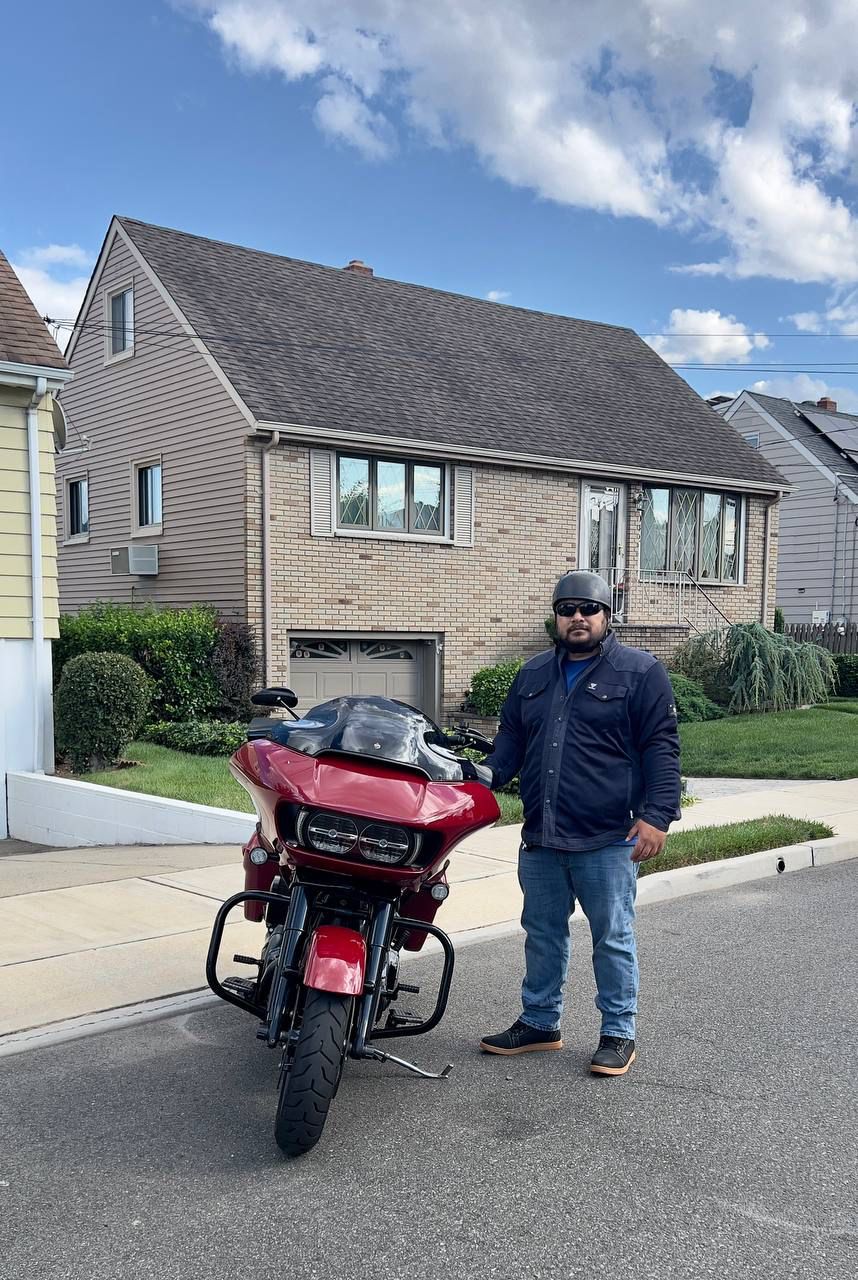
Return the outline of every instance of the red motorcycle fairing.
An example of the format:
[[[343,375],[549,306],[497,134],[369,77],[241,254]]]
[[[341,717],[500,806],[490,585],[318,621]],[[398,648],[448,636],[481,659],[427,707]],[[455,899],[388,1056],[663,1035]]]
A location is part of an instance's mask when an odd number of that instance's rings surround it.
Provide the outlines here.
[[[479,782],[433,782],[415,770],[357,757],[332,755],[313,757],[261,738],[243,744],[230,761],[230,769],[252,797],[260,817],[263,836],[272,842],[279,834],[291,861],[340,874],[359,865],[362,878],[392,882],[403,888],[416,888],[462,838],[495,822],[500,814],[493,794]],[[281,802],[404,825],[418,831],[439,836],[431,867],[374,865],[360,858],[353,859],[326,855],[296,846],[286,833],[278,833],[277,806]]]
[[[245,877],[244,886],[246,890],[255,890],[268,891],[278,870],[278,862],[272,858],[258,866],[251,858],[251,851],[262,848],[268,853],[272,852],[261,839],[258,827],[243,847],[243,864]],[[264,917],[264,904],[259,901],[249,900],[244,903],[244,914],[246,919],[253,922],[261,922]]]
[[[334,925],[322,925],[314,932],[309,945],[304,971],[303,982],[308,987],[337,994],[359,996],[363,993],[366,963],[366,944],[362,935],[353,929]]]

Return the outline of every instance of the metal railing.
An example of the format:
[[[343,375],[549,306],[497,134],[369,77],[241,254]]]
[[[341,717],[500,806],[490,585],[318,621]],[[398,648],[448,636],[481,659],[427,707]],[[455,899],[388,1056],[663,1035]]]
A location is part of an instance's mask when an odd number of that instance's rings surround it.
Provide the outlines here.
[[[635,586],[630,603],[628,596],[629,570],[617,566],[610,573],[614,620],[619,622],[642,623],[655,620],[652,616],[654,611],[663,622],[687,626],[698,634],[720,630],[730,626],[731,620],[706,589],[692,574],[686,571],[637,571],[634,576]],[[637,591],[648,586],[657,588],[657,600],[651,600],[646,608],[639,608]]]

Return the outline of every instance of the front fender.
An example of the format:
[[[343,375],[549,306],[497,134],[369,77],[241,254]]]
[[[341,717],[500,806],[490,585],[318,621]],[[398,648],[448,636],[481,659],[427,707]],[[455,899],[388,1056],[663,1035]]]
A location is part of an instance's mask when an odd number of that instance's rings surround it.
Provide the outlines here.
[[[339,994],[358,996],[363,992],[366,963],[366,944],[364,938],[356,930],[334,925],[323,925],[316,930],[310,941],[304,971],[304,984],[311,988]]]

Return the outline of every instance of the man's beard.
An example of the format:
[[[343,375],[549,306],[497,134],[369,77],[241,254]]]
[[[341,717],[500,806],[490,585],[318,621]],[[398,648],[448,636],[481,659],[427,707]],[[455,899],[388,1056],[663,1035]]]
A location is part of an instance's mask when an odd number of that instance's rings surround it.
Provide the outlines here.
[[[604,639],[608,628],[606,628],[597,635],[590,630],[586,635],[582,634],[577,637],[570,636],[563,638],[558,635],[557,644],[566,652],[573,655],[585,655],[595,651]]]

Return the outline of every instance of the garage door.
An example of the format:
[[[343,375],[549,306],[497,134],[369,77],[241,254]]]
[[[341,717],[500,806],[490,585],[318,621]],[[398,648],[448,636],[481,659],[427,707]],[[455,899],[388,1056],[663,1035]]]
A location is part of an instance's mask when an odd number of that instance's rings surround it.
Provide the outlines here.
[[[320,637],[294,637],[290,644],[290,685],[298,696],[300,710],[334,697],[349,694],[372,694],[403,701],[418,707],[422,706],[422,666],[419,643],[396,640],[375,639],[367,640]]]

